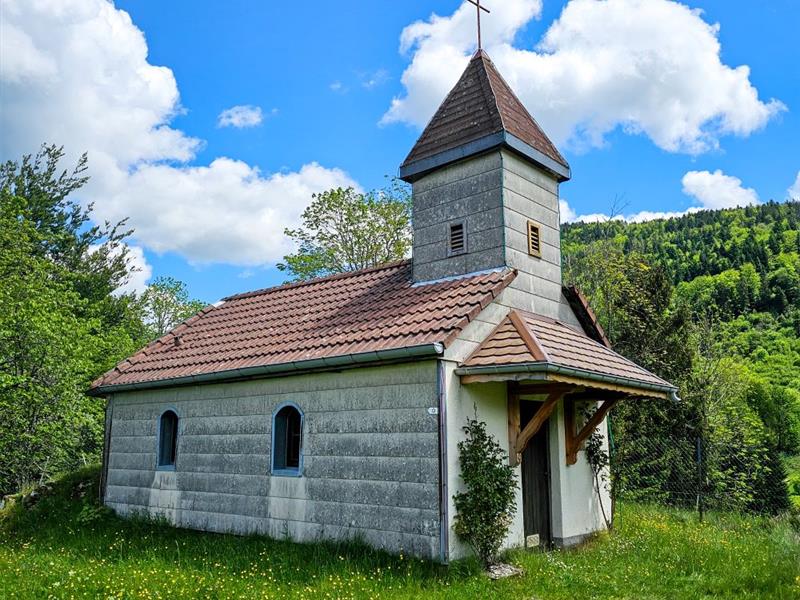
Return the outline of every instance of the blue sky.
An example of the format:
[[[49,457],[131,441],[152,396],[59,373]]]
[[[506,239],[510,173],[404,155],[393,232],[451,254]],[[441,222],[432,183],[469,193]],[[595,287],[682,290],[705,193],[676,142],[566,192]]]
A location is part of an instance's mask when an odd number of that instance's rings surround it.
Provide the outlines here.
[[[317,1],[300,3],[119,1],[91,0],[75,10],[68,22],[87,21],[79,39],[97,34],[92,54],[70,57],[73,48],[58,15],[37,15],[9,0],[10,23],[28,40],[15,49],[31,59],[2,65],[8,139],[0,144],[3,159],[14,158],[45,140],[63,144],[71,151],[89,150],[94,187],[86,193],[104,219],[130,214],[138,233],[133,242],[150,268],[145,275],[172,275],[187,282],[193,295],[211,303],[228,294],[282,282],[284,276],[271,267],[284,249],[272,230],[272,242],[260,242],[258,227],[236,222],[220,225],[228,202],[231,218],[245,221],[264,195],[275,211],[259,215],[265,232],[276,223],[292,223],[313,186],[354,182],[366,189],[382,186],[393,175],[420,132],[419,127],[462,68],[468,54],[459,0],[416,2]],[[678,212],[719,202],[784,200],[799,171],[800,58],[796,40],[800,4],[791,0],[766,2],[696,1],[687,5],[702,12],[678,12],[668,1],[611,0],[619,5],[607,20],[610,33],[601,31],[593,0],[576,0],[560,34],[550,31],[550,47],[537,46],[561,15],[566,3],[549,0],[486,0],[493,13],[485,19],[489,52],[533,113],[554,136],[574,171],[560,193],[576,216],[608,212],[615,197],[624,198],[626,216],[647,212]],[[623,51],[628,37],[640,71],[628,79],[629,66],[619,66],[620,51],[607,57],[610,81],[591,83],[593,64],[585,75],[565,57],[581,45],[577,38],[609,34]],[[219,127],[219,113],[234,106],[261,107],[262,123],[249,127]],[[662,108],[680,104],[676,119],[699,123],[702,134],[675,135]],[[55,72],[75,87],[67,100],[57,103],[59,91],[42,94],[44,76]],[[533,51],[563,56],[544,64],[557,71],[544,80],[529,62]],[[665,40],[679,40],[676,46],[637,41],[637,36],[658,37],[647,27],[662,27]],[[423,22],[409,48],[401,52],[401,32],[414,22]],[[109,63],[89,77],[82,56]],[[144,115],[126,131],[119,123],[138,110]],[[222,157],[232,160],[218,169],[200,170]],[[69,111],[75,125],[62,124],[58,110]],[[535,103],[572,102],[564,111]],[[38,123],[41,113],[54,115],[52,125]],[[158,207],[182,206],[165,218]],[[116,77],[113,91],[97,91]],[[720,46],[717,65],[712,42],[716,37]],[[719,31],[705,32],[703,27],[719,23]],[[105,168],[112,164],[120,170],[112,177]],[[401,99],[398,109],[389,113],[393,99]],[[662,86],[651,83],[670,72]],[[433,12],[447,20],[429,22]],[[733,73],[746,64],[750,74]]]

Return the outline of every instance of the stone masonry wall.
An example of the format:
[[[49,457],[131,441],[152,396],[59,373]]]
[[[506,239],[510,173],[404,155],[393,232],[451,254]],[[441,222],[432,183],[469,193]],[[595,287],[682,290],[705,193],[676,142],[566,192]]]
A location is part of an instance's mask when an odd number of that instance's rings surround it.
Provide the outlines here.
[[[116,394],[111,400],[112,421],[106,504],[122,514],[141,513],[164,516],[177,526],[218,532],[255,533],[304,541],[358,537],[378,548],[436,559],[440,554],[438,416],[429,414],[427,408],[437,406],[436,362],[426,362],[227,384],[216,384]],[[270,476],[272,412],[285,401],[295,402],[304,412],[303,451],[304,469],[301,477]],[[176,411],[180,419],[176,471],[156,471],[156,434],[158,417],[168,408]]]

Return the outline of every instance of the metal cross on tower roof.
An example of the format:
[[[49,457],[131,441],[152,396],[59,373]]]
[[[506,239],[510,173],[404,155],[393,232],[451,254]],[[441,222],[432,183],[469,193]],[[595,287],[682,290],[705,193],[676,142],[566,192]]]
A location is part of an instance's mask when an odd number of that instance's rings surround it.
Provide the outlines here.
[[[481,31],[481,11],[488,13],[490,13],[490,10],[481,5],[481,0],[466,0],[475,6],[476,6],[477,18],[478,50],[482,50]]]

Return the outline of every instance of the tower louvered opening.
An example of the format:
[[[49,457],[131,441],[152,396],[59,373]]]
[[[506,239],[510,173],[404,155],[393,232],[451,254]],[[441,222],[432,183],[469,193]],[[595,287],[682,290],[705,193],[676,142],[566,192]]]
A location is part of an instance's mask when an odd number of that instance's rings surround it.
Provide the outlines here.
[[[449,236],[449,244],[448,249],[450,255],[460,254],[466,251],[466,241],[464,223],[455,223],[450,225]]]
[[[528,233],[528,253],[532,256],[541,257],[541,232],[540,225],[532,221],[528,221],[527,225]]]

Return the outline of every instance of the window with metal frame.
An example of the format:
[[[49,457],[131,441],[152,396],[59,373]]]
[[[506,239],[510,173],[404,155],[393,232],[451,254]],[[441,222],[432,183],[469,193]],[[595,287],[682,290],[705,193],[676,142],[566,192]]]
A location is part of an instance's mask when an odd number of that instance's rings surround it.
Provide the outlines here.
[[[273,420],[272,461],[272,473],[279,475],[300,475],[302,468],[302,446],[303,414],[298,407],[292,404],[288,404],[281,407],[275,414]]]
[[[159,421],[158,444],[158,460],[157,464],[158,468],[167,469],[174,469],[176,462],[179,418],[173,410],[166,410],[160,417]]]

